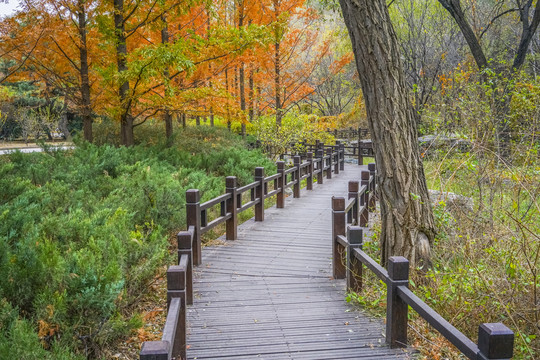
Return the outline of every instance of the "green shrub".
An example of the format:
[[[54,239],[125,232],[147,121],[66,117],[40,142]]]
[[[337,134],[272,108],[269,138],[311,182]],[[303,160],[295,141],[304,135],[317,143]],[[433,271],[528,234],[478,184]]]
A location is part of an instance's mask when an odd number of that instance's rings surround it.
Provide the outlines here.
[[[224,176],[236,175],[241,183],[251,183],[255,166],[265,166],[269,174],[275,172],[275,166],[258,151],[248,151],[241,139],[225,130],[202,127],[177,131],[173,140],[161,141],[149,136],[138,140],[143,144],[129,148],[81,143],[73,150],[65,152],[48,149],[42,153],[25,154],[17,153],[0,157],[0,277],[5,280],[0,283],[0,358],[19,358],[70,359],[82,354],[90,358],[100,357],[103,348],[140,326],[140,317],[132,313],[133,306],[163,264],[171,264],[173,256],[168,252],[170,234],[185,228],[185,190],[198,187],[206,200],[224,193]]]

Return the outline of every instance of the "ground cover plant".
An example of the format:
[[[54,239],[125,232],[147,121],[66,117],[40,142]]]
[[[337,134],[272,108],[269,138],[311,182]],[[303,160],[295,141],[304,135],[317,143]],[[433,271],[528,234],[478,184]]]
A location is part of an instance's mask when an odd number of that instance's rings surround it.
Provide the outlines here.
[[[169,236],[185,226],[185,191],[190,188],[200,188],[203,201],[224,193],[224,176],[237,175],[241,184],[252,181],[254,167],[265,166],[272,172],[273,166],[258,150],[249,151],[242,140],[224,129],[199,127],[179,131],[173,140],[161,143],[147,134],[142,138],[143,143],[130,148],[80,143],[70,152],[49,149],[42,153],[28,154],[16,153],[0,158],[0,276],[3,280],[0,284],[0,358],[37,359],[99,358],[104,348],[142,325],[142,318],[133,310],[161,265],[172,263],[168,240]]]

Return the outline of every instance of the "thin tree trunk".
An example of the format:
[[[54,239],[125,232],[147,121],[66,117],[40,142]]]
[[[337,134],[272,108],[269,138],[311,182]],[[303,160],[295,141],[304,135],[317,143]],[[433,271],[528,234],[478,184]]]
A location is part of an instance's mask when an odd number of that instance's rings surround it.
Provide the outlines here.
[[[83,121],[83,135],[85,140],[91,142],[93,141],[92,123],[93,122],[92,115],[89,76],[88,51],[87,46],[87,31],[86,24],[87,20],[86,16],[85,1],[81,0],[78,0],[78,27],[80,39],[79,51],[80,61],[81,98],[82,104],[81,114]]]
[[[171,111],[169,109],[165,109],[163,116],[164,121],[165,125],[165,132],[167,138],[171,138],[173,134],[173,119]],[[161,32],[161,36],[162,44],[166,44],[169,43],[169,37],[168,24],[167,19],[165,13],[160,17],[163,22],[164,26]],[[164,69],[163,73],[165,78],[169,78],[170,75],[168,69]]]
[[[407,257],[412,263],[430,263],[430,247],[435,235],[435,227],[422,163],[419,154],[416,125],[407,94],[396,36],[387,9],[385,0],[340,0],[342,11],[351,39],[362,86],[377,165],[382,224],[381,242],[382,256],[381,261],[385,267],[389,256],[399,255]]]
[[[249,121],[252,122],[254,121],[254,73],[252,68],[250,66],[249,77]]]
[[[119,73],[127,71],[127,50],[124,19],[123,15],[124,11],[124,0],[114,0],[114,17],[116,41],[117,69]],[[129,83],[127,81],[120,85],[119,92],[119,99],[120,97],[122,111],[120,116],[121,130],[121,141],[124,146],[132,146],[134,143],[133,128],[133,119],[130,112],[129,95]]]

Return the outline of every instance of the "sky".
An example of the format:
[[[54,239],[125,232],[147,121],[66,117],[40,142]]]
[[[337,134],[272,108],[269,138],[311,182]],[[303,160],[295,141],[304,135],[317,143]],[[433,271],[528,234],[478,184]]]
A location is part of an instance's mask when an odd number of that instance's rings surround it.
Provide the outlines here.
[[[1,0],[0,1],[0,16],[10,15],[16,8],[18,6],[19,0],[7,0],[10,3],[6,4],[6,0]]]

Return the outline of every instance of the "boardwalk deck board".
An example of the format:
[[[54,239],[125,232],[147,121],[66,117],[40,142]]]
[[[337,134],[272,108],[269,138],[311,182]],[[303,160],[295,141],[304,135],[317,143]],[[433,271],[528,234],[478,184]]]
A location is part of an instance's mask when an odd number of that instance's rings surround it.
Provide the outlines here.
[[[300,199],[287,198],[285,209],[272,208],[265,210],[265,222],[247,221],[238,227],[238,241],[223,241],[223,245],[207,247],[203,250],[203,264],[194,271],[194,304],[188,308],[188,359],[310,359],[407,359],[411,354],[400,349],[390,349],[385,345],[383,320],[370,318],[345,302],[345,281],[331,279],[331,196],[346,196],[348,180],[360,180],[360,171],[367,168],[349,165],[345,171],[320,185],[315,184],[313,191],[302,190]]]

